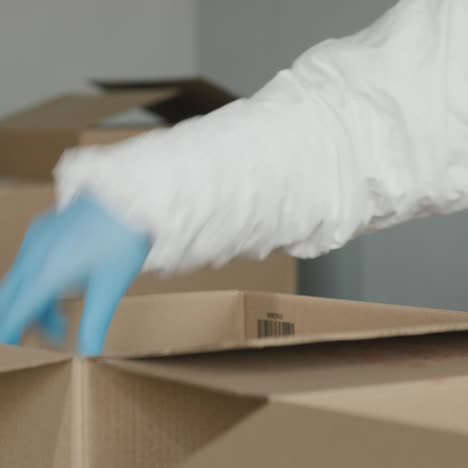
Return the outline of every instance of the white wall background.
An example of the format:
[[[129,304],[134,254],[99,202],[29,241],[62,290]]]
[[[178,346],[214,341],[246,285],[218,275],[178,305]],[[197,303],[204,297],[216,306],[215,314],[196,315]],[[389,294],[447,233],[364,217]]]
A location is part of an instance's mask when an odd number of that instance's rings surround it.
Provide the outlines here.
[[[94,77],[112,77],[131,78],[181,75],[195,73],[198,68],[198,59],[196,11],[197,5],[194,0],[0,0],[0,116],[61,92],[84,89],[88,79]]]

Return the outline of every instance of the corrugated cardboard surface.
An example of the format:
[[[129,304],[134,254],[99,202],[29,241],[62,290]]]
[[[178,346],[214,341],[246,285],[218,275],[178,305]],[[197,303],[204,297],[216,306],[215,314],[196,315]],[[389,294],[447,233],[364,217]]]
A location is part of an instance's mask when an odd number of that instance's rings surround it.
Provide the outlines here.
[[[0,354],[0,373],[10,372],[20,370],[35,368],[67,361],[67,357],[62,355],[42,350],[36,350],[32,353],[30,350],[21,348],[5,347]]]
[[[206,269],[194,273],[172,278],[162,278],[150,273],[140,276],[127,292],[131,295],[140,294],[204,290],[242,289],[294,293],[297,287],[297,260],[284,255],[275,254],[261,262],[243,259],[234,261],[220,269]],[[53,188],[48,184],[13,184],[0,188],[0,256],[0,277],[5,274],[15,257],[24,234],[32,219],[50,207],[54,200]]]
[[[304,407],[319,407],[344,413],[357,415],[397,422],[423,427],[456,432],[468,435],[468,405],[465,401],[465,397],[468,393],[468,376],[462,375],[427,379],[418,381],[371,385],[364,387],[348,389],[340,389],[291,395],[279,399],[280,401],[292,403]],[[437,404],[442,400],[444,404]]]
[[[459,468],[466,466],[466,438],[458,434],[431,430],[423,430],[409,425],[397,424],[313,408],[276,404],[272,404],[259,411],[225,434],[213,444],[204,448],[180,468],[202,468],[211,467],[236,468],[240,466],[248,468],[266,467],[271,468],[282,468],[286,467],[305,468],[315,467],[326,468],[404,468],[438,468],[442,467]]]
[[[177,355],[213,352],[224,350],[269,348],[316,343],[370,340],[387,337],[414,336],[439,333],[468,331],[468,314],[463,312],[447,311],[333,300],[280,294],[237,291],[179,293],[124,297],[118,306],[106,337],[104,354],[108,357],[137,357]],[[76,335],[83,303],[79,301],[68,300],[63,305],[70,322],[68,342],[69,349],[73,349],[72,337]],[[271,327],[272,334],[268,336],[253,334],[250,325],[253,318],[258,323],[266,321],[278,324],[288,323],[295,334],[281,335],[281,327]]]
[[[243,398],[168,381],[120,371],[102,364],[94,364],[90,367],[87,411],[90,430],[87,436],[87,451],[91,467],[149,466],[147,461],[154,460],[154,466],[165,468],[173,467],[220,434],[258,408],[261,404],[258,400],[251,398]],[[128,421],[129,425],[123,425],[121,421]],[[117,431],[108,430],[113,427],[118,427]]]
[[[3,365],[0,374],[0,466],[17,468],[42,467],[53,467],[57,456],[63,457],[65,451],[68,455],[71,429],[65,418],[68,413],[69,405],[68,399],[70,371],[69,361],[63,356],[49,355],[43,352],[2,347],[0,351],[1,360],[11,363],[7,366]],[[60,466],[69,466],[62,463]]]
[[[465,467],[468,438],[466,391],[468,387],[468,314],[252,292],[227,291],[125,298],[112,323],[106,346],[106,354],[99,358],[83,360],[69,355],[0,346],[0,359],[2,363],[5,396],[21,409],[13,437],[6,436],[0,456],[11,466],[27,467],[32,457],[25,451],[21,434],[29,441],[49,410],[51,414],[39,444],[34,446],[35,466],[71,466],[63,461],[70,460],[74,468],[175,467],[247,466],[252,467],[316,466],[327,467]],[[294,335],[257,338],[249,322],[265,320],[294,322]],[[66,305],[75,327],[81,311],[77,302]],[[34,397],[20,388],[30,385],[39,388]],[[153,356],[144,360],[128,359],[143,352]],[[0,434],[9,434],[0,421]],[[279,326],[269,328],[274,333],[284,329]]]
[[[124,298],[111,325],[105,351],[107,355],[150,356],[185,354],[233,349],[251,349],[339,341],[353,341],[396,336],[417,335],[468,330],[468,314],[463,312],[435,310],[363,303],[277,294],[233,291],[174,294]],[[287,323],[296,331],[292,335],[282,335],[281,327],[272,327],[270,336],[258,336],[258,324],[265,321],[279,324]],[[250,326],[252,319],[258,322],[253,332]],[[70,305],[77,313],[77,304]]]

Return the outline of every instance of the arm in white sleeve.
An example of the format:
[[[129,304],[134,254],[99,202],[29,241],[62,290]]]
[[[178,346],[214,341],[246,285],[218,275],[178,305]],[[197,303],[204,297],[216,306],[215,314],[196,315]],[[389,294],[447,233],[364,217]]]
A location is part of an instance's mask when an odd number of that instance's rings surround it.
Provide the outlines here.
[[[314,257],[341,246],[357,235],[432,213],[447,213],[468,208],[468,2],[464,0],[403,0],[369,28],[351,37],[324,42],[303,54],[290,69],[281,72],[253,97],[237,101],[207,116],[186,121],[165,132],[152,132],[111,146],[78,148],[68,151],[55,172],[59,196],[63,205],[80,191],[89,191],[124,220],[151,233],[155,242],[147,262],[149,267],[165,272],[175,272],[210,264],[218,265],[242,254],[262,258],[275,249],[284,249],[298,257]]]

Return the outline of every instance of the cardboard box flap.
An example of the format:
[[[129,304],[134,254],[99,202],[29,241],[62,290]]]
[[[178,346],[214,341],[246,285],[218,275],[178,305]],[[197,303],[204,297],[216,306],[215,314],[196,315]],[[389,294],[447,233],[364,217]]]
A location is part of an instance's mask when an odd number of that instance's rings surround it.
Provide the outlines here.
[[[69,94],[51,100],[6,118],[0,121],[0,130],[55,129],[79,129],[94,125],[106,118],[133,108],[164,101],[177,95],[177,90],[173,88],[164,88],[164,89],[142,92],[127,92],[123,93],[94,95],[90,94]]]
[[[226,291],[153,295],[124,298],[115,315],[107,335],[104,355],[110,357],[144,357],[177,355],[240,349],[270,348],[337,341],[351,341],[402,336],[411,336],[468,330],[468,313],[332,300],[281,294]],[[72,333],[76,333],[82,303],[71,303],[66,308],[72,316]]]
[[[125,334],[114,338],[106,349],[109,354],[124,354],[128,356],[154,356],[225,350],[283,346],[331,341],[356,340],[468,330],[468,313],[445,311],[322,299],[299,296],[264,293],[221,292],[155,296],[137,299],[128,299],[122,306],[116,320],[128,320],[126,310],[133,309],[132,318],[134,325],[116,326],[110,337],[119,330],[125,330]],[[136,319],[135,314],[142,310],[146,310],[146,316]],[[197,328],[201,334],[194,333]]]
[[[87,468],[122,468],[141,467],[174,468],[200,448],[211,442],[223,432],[256,410],[264,402],[249,398],[240,398],[234,395],[225,394],[161,379],[151,379],[97,363],[88,361],[86,376],[89,385],[86,392],[86,406],[89,418],[92,422],[85,445],[91,455]]]
[[[456,376],[411,382],[395,383],[346,389],[330,390],[305,394],[282,396],[277,401],[292,403],[300,406],[327,409],[339,412],[428,428],[448,431],[468,435],[468,406],[466,402],[466,397],[468,393],[468,376]]]
[[[242,310],[242,293],[235,291],[224,292],[167,294],[125,297],[121,302],[115,314],[107,334],[104,354],[108,356],[133,357],[152,355],[170,355],[181,350],[192,352],[206,347],[217,350],[225,346],[229,348],[238,343],[243,342],[245,325]],[[70,335],[75,336],[78,328],[82,306],[81,301],[69,301],[64,307],[70,319]],[[74,343],[70,340],[67,347],[73,350]]]
[[[71,441],[70,433],[66,423],[69,405],[70,375],[71,365],[67,362],[32,368],[0,375],[0,467],[5,468],[56,468],[60,467],[83,468],[77,464],[70,464],[67,457],[55,457],[63,452],[62,448],[69,447]],[[0,349],[0,357],[3,353],[5,349]]]
[[[182,463],[181,468],[221,467],[225,468],[229,467],[236,468],[240,466],[253,468],[264,467],[272,467],[283,468],[287,467],[302,468],[309,468],[316,465],[314,458],[310,454],[310,443],[315,436],[310,427],[312,410],[305,410],[300,414],[295,407],[290,408],[286,405],[270,404],[251,415],[239,424],[219,437],[216,441],[201,450],[184,463]],[[310,433],[308,437],[303,436]]]
[[[103,90],[113,92],[113,93],[140,90],[151,90],[170,87],[178,88],[179,94],[172,99],[147,106],[146,109],[159,116],[161,116],[169,123],[174,124],[182,120],[199,115],[205,115],[237,99],[237,96],[211,81],[201,78],[196,78],[155,80],[93,80],[93,84]]]
[[[70,360],[70,356],[65,354],[46,351],[6,345],[0,344],[0,373],[32,368],[64,362]]]
[[[104,363],[129,372],[243,396],[274,399],[283,395],[305,394],[357,387],[429,380],[433,381],[465,375],[468,361],[468,332],[458,333],[345,342],[324,343],[295,347],[284,347],[189,355],[139,360],[103,359]]]
[[[390,337],[439,333],[468,330],[468,314],[464,312],[450,311],[392,305],[337,300],[300,296],[249,292],[244,295],[245,322],[246,326],[246,347],[267,347],[335,341],[350,341]]]
[[[466,465],[466,437],[437,430],[430,430],[323,410],[278,403],[267,405],[224,434],[213,443],[201,450],[184,463],[178,468],[200,468],[213,467],[234,468],[257,468],[261,467],[276,468],[292,467],[297,468],[308,468],[312,467],[329,468],[345,467],[350,468],[375,467],[384,468],[407,467],[422,468],[461,467]]]

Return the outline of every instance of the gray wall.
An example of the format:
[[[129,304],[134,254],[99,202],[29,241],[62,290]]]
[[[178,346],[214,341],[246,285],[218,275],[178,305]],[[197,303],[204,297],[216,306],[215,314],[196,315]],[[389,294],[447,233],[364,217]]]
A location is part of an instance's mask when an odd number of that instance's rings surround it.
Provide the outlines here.
[[[198,70],[197,26],[196,15],[197,3],[193,0],[1,0],[0,11],[0,116],[61,92],[84,89],[89,77],[146,77],[191,74]]]
[[[453,309],[468,311],[468,251],[466,247],[468,236],[468,214],[462,213],[455,215],[421,220],[370,236],[362,240],[363,253],[363,296],[366,300]]]
[[[302,264],[302,292],[332,297],[347,298],[468,310],[468,250],[464,247],[468,236],[468,216],[464,214],[456,216],[433,218],[412,223],[354,241],[343,249],[317,260]],[[349,34],[365,26],[394,4],[395,0],[263,0],[200,0],[199,20],[200,62],[202,73],[245,95],[252,93],[273,76],[276,71],[289,65],[293,59],[310,46],[324,39]]]
[[[239,93],[249,94],[255,91],[282,68],[287,67],[302,52],[316,43],[333,36],[337,37],[350,34],[368,25],[384,11],[394,4],[396,0],[199,0],[199,21],[200,65],[202,73],[220,81]]]

